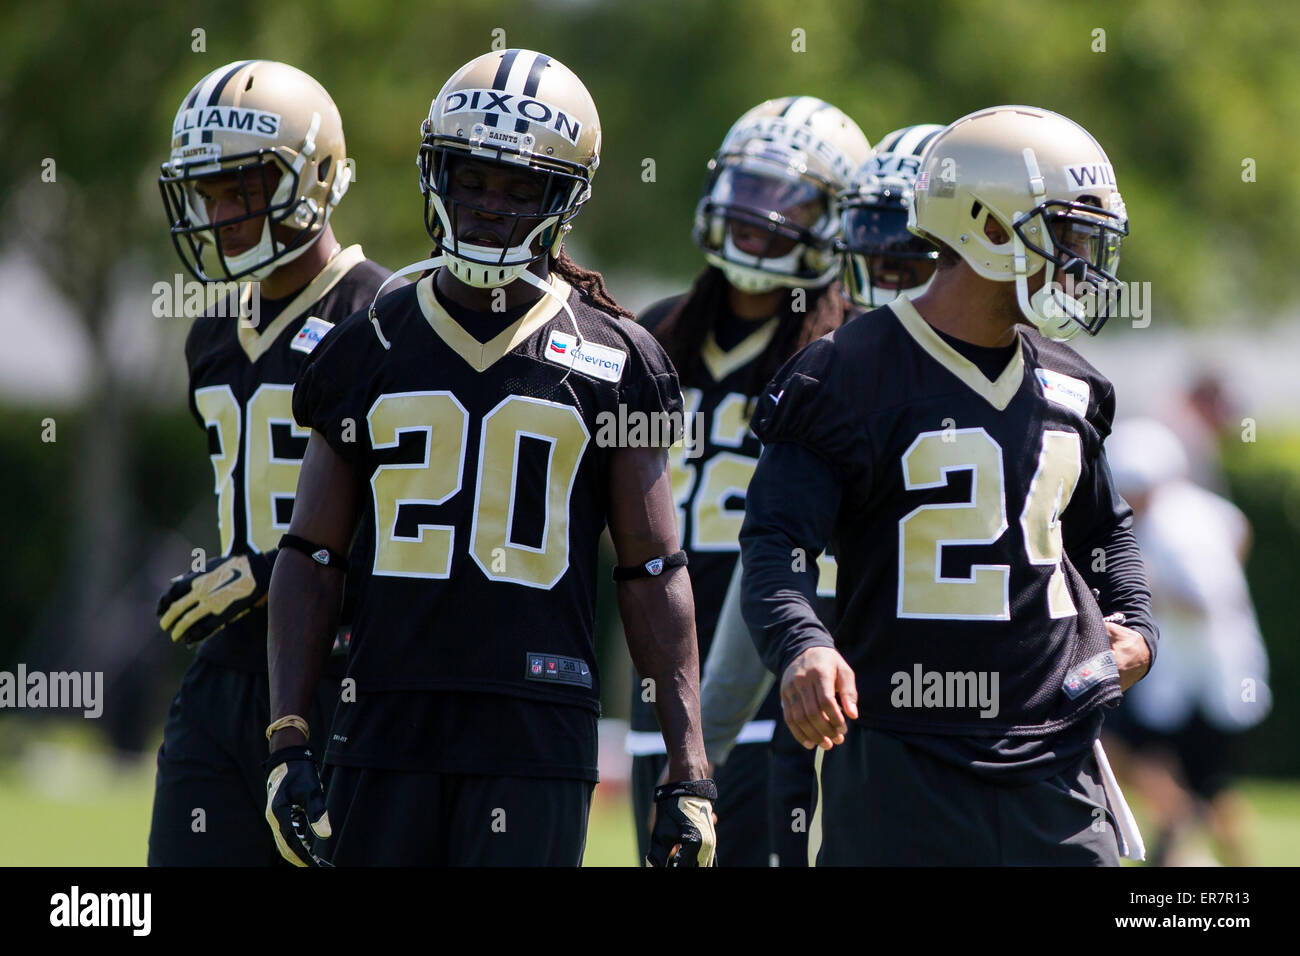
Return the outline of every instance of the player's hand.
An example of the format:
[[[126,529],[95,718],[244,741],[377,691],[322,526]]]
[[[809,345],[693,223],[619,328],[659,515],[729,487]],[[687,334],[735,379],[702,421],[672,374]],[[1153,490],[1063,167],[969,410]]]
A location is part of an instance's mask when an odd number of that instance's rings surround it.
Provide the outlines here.
[[[657,803],[651,802],[648,820],[645,824],[647,831],[653,833],[657,818]],[[656,788],[663,787],[669,782],[668,780],[671,764],[666,762],[656,784]],[[705,777],[709,779],[715,779],[715,766],[710,762],[706,764]],[[712,822],[717,825],[717,813],[712,812]]]
[[[172,585],[160,598],[156,610],[161,628],[168,632],[174,642],[184,641],[187,646],[192,646],[246,614],[254,607],[266,601],[271,573],[271,563],[264,554],[253,553],[227,556],[210,563],[204,571],[187,573],[172,579]]]
[[[275,750],[263,765],[268,773],[265,817],[272,830],[277,847],[284,859],[297,866],[308,867],[331,866],[328,862],[315,855],[311,848],[310,833],[321,839],[328,839],[332,834],[320,778],[310,750],[305,746],[289,746]]]
[[[667,783],[656,788],[654,819],[649,851],[645,863],[646,867],[702,867],[715,865],[716,837],[712,807],[718,796],[713,779]]]
[[[791,662],[782,676],[780,692],[785,722],[797,740],[808,750],[819,746],[826,750],[843,742],[848,728],[847,721],[858,717],[855,675],[843,657],[833,648],[815,646],[804,651]]]
[[[1147,673],[1151,661],[1150,650],[1145,640],[1140,633],[1121,624],[1109,620],[1105,622],[1111,647],[1119,673],[1121,690],[1126,691],[1139,681]]]

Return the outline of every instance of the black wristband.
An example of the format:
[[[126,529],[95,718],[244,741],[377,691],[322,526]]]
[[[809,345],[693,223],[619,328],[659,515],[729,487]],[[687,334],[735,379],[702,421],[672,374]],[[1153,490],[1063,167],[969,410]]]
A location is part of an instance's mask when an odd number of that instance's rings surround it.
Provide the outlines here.
[[[657,577],[665,570],[687,565],[687,554],[683,549],[666,556],[653,558],[643,564],[631,566],[614,566],[612,577],[615,582],[646,577]]]
[[[320,565],[337,569],[347,573],[349,566],[346,557],[325,546],[312,543],[296,535],[286,533],[281,538],[279,544],[280,549],[289,548],[307,555]]]
[[[264,771],[268,773],[278,765],[292,761],[301,760],[314,761],[313,753],[305,744],[278,748],[263,763]]]
[[[714,780],[710,778],[700,780],[672,782],[656,787],[654,793],[654,799],[656,803],[663,800],[683,796],[692,796],[717,802],[717,789]]]

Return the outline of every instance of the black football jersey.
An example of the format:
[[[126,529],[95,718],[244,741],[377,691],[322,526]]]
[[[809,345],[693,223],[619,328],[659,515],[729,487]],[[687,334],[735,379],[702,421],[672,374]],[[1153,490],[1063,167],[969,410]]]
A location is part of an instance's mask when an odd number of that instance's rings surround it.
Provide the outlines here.
[[[810,450],[829,464],[842,491],[833,539],[838,565],[836,645],[856,673],[861,722],[897,732],[970,737],[993,747],[1016,735],[1044,739],[1078,723],[1099,705],[1120,697],[1119,683],[1098,604],[1071,556],[1073,545],[1120,516],[1097,503],[1116,502],[1101,447],[1115,412],[1111,383],[1072,350],[1024,328],[1005,370],[992,382],[929,326],[906,298],[859,316],[790,361],[757,405],[754,428],[765,443],[791,442]]]
[[[773,338],[778,318],[753,322],[753,331],[725,349],[711,329],[701,348],[701,369],[681,381],[684,406],[690,431],[685,441],[669,450],[679,541],[687,554],[695,607],[696,630],[701,668],[706,659],[739,554],[738,538],[745,511],[745,492],[762,448],[749,423],[754,402],[749,394],[755,364]],[[645,699],[639,677],[633,677],[629,748],[634,753],[665,753],[653,705]],[[640,323],[652,333],[683,297],[677,296],[652,305],[641,316]],[[818,593],[828,597],[834,593],[835,559],[825,553],[819,560],[820,579]],[[779,696],[773,691],[755,716],[762,722],[780,717]]]
[[[389,272],[365,258],[360,245],[342,249],[308,285],[255,328],[231,306],[195,320],[188,335],[185,349],[189,375],[189,408],[206,433],[213,467],[221,554],[272,551],[288,526],[308,432],[294,424],[291,405],[292,389],[304,362],[335,324],[370,301]],[[266,613],[263,605],[201,643],[198,655],[241,670],[266,671]]]
[[[549,294],[486,343],[470,335],[438,301],[431,276],[380,300],[375,324],[363,312],[346,320],[312,359],[293,394],[296,421],[321,433],[356,470],[364,487],[358,539],[374,556],[354,614],[348,676],[356,681],[357,702],[339,708],[327,759],[334,763],[501,773],[533,772],[580,776],[594,771],[600,687],[595,655],[594,624],[598,544],[607,522],[610,456],[619,439],[613,424],[636,412],[659,421],[681,420],[681,397],[676,375],[658,343],[634,322],[614,319],[556,275],[551,278],[572,314]],[[437,728],[487,699],[529,729],[492,734],[469,730],[455,738],[380,733],[395,720]],[[674,435],[668,428],[643,434],[644,444],[670,445]],[[560,756],[537,755],[533,739]]]

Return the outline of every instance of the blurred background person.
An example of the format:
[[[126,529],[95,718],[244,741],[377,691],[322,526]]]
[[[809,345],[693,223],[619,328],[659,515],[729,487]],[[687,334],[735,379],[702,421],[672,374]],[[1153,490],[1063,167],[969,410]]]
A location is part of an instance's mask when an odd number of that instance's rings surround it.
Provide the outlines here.
[[[1149,862],[1156,866],[1206,861],[1187,853],[1189,839],[1200,822],[1206,823],[1222,863],[1235,866],[1249,864],[1246,835],[1250,807],[1229,788],[1242,748],[1242,734],[1263,720],[1271,708],[1267,657],[1242,567],[1252,536],[1246,517],[1228,500],[1187,480],[1189,458],[1177,435],[1159,421],[1143,418],[1118,423],[1107,445],[1116,487],[1135,511],[1134,531],[1147,564],[1154,614],[1162,633],[1160,660],[1143,681],[1126,693],[1120,711],[1105,726],[1124,743],[1118,759],[1152,819]]]
[[[795,96],[769,100],[745,112],[732,126],[708,166],[709,174],[696,210],[693,236],[708,263],[688,292],[654,303],[638,319],[663,345],[679,374],[687,413],[692,419],[691,449],[676,447],[670,455],[681,542],[688,555],[701,663],[706,659],[739,551],[738,536],[744,513],[744,496],[761,447],[748,426],[753,400],[785,361],[809,343],[840,326],[851,311],[838,286],[841,259],[834,247],[839,230],[838,196],[871,153],[870,143],[855,122],[836,107],[815,97]],[[812,754],[799,747],[782,723],[778,695],[769,693],[757,713],[736,732],[737,746],[720,757],[726,765],[717,769],[719,865],[762,866],[781,860],[797,864],[804,856],[799,846],[774,847],[770,828],[783,840],[790,831],[791,813],[782,807],[769,823],[769,748],[788,756],[794,777],[807,783],[781,789],[808,818],[812,776]],[[643,854],[651,796],[665,766],[664,744],[640,677],[634,683],[627,749],[633,755],[632,788],[634,818]],[[797,845],[807,838],[803,829],[796,832]]]

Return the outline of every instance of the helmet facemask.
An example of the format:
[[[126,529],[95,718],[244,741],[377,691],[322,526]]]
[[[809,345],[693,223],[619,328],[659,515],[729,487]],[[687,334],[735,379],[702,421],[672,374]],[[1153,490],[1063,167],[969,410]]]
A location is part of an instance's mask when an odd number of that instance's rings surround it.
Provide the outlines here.
[[[1117,278],[1121,241],[1129,232],[1121,200],[1114,196],[1116,211],[1103,210],[1091,196],[1077,201],[1049,200],[1039,204],[1032,212],[1017,217],[1012,224],[1016,242],[1017,292],[1022,312],[1051,338],[1069,339],[1081,329],[1096,336],[1120,300],[1121,286]],[[1020,268],[1026,249],[1045,261],[1043,287],[1029,297],[1026,278]]]
[[[486,129],[476,125],[468,138],[430,135],[428,121],[417,161],[424,198],[426,230],[454,276],[468,286],[492,289],[510,284],[534,263],[549,255],[557,255],[574,218],[590,194],[590,168],[532,154],[533,137],[527,133],[516,137],[517,146],[483,146]],[[514,182],[521,191],[510,196],[521,209],[509,210],[487,206],[453,195],[465,186],[452,179],[464,175],[473,189],[473,167],[469,160],[516,174]],[[500,246],[465,239],[478,225],[478,231],[493,232]],[[505,224],[505,230],[488,225],[493,222]]]
[[[163,165],[159,184],[171,228],[171,238],[186,268],[202,282],[230,281],[242,278],[265,279],[271,272],[301,256],[323,232],[330,208],[322,210],[313,198],[301,196],[298,188],[302,161],[291,164],[275,149],[268,148],[228,157],[183,162],[177,159]],[[205,183],[235,177],[244,211],[214,222],[210,220],[205,202],[199,192]],[[265,217],[258,243],[240,252],[227,252],[221,229]],[[342,167],[335,178],[334,193],[341,197],[350,181],[350,168]],[[294,229],[297,233],[287,241],[276,237],[274,227]],[[319,167],[321,177],[329,176],[329,157]],[[255,207],[253,194],[264,196],[263,204]]]
[[[793,160],[782,162],[757,156],[731,157],[724,155],[710,162],[710,177],[696,214],[695,238],[710,263],[722,269],[733,286],[745,292],[764,293],[779,287],[816,287],[831,281],[839,263],[833,247],[836,224],[832,186],[800,168]]]
[[[894,184],[876,183],[865,189],[852,191],[841,198],[841,236],[838,245],[845,258],[844,278],[846,292],[855,303],[867,307],[879,307],[904,294],[915,297],[927,287],[936,267],[938,252],[934,245],[908,231],[908,203],[904,197],[905,183]]]

